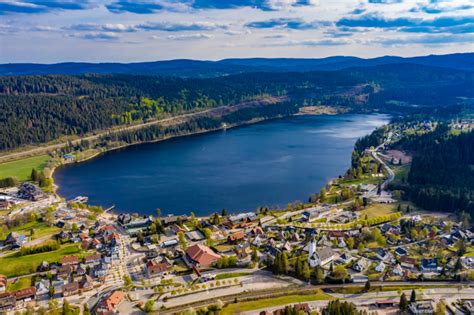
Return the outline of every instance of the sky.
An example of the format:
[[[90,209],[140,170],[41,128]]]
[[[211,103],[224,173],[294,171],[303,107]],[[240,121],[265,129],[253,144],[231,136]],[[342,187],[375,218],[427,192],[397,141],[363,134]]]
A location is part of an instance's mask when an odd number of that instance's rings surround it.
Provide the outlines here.
[[[274,57],[317,58],[336,55],[357,56],[367,58],[385,55],[410,56],[474,51],[474,0],[249,0],[81,0],[0,0],[0,63],[16,63],[21,62],[52,63],[70,61],[101,62],[132,62],[177,59],[217,60],[227,58]]]

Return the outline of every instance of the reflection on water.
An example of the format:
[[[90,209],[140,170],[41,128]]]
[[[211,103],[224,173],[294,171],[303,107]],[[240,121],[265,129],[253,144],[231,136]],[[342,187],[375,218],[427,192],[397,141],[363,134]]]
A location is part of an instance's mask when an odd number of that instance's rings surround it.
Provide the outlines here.
[[[62,168],[55,173],[55,181],[60,186],[59,193],[67,198],[82,195],[88,196],[91,203],[106,206],[114,204],[119,211],[154,213],[157,207],[161,208],[163,213],[188,213],[192,211],[199,215],[206,214],[226,208],[232,211],[254,210],[258,206],[284,206],[289,202],[297,200],[306,201],[310,194],[319,190],[326,181],[345,172],[349,168],[351,152],[356,139],[369,133],[375,128],[389,122],[386,115],[356,115],[346,114],[334,116],[300,116],[206,134],[174,139],[164,142],[134,146],[108,153],[94,160]]]

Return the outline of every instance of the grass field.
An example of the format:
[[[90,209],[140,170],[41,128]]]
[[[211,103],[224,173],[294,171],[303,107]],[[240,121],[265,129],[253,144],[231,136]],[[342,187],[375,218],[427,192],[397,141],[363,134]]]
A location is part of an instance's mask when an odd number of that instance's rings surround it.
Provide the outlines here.
[[[362,218],[364,218],[366,214],[369,218],[388,215],[393,213],[396,212],[397,204],[373,204],[371,205],[370,205],[365,209],[361,211],[360,212]]]
[[[34,228],[34,237],[37,238],[47,235],[58,233],[60,229],[54,226],[50,227],[49,225],[44,222],[40,222],[34,221],[20,226],[9,229],[5,231],[0,231],[0,239],[5,239],[7,235],[11,232],[16,232],[24,234],[28,237],[30,234],[30,230]]]
[[[62,248],[55,251],[48,252],[31,255],[23,256],[19,256],[15,253],[4,257],[0,257],[0,274],[4,274],[8,277],[18,276],[28,274],[36,271],[36,269],[41,262],[45,260],[50,263],[57,262],[64,256],[68,255],[72,255],[83,256],[79,255],[81,251],[79,245],[80,244],[67,244],[60,247]]]
[[[223,309],[221,314],[225,315],[229,314],[236,314],[240,312],[244,312],[277,306],[291,304],[300,303],[317,300],[330,300],[334,298],[320,290],[316,290],[316,294],[306,295],[291,295],[280,297],[271,298],[252,301],[242,302],[230,304]]]
[[[221,280],[223,279],[234,278],[248,275],[251,273],[241,272],[236,272],[234,273],[227,273],[219,274],[216,276],[216,280]]]
[[[0,164],[0,178],[12,177],[16,177],[18,180],[23,181],[28,180],[29,177],[33,168],[35,168],[42,171],[45,167],[47,163],[50,158],[47,154],[39,156],[23,159],[16,161]]]
[[[16,280],[15,282],[9,282],[7,286],[7,291],[14,291],[27,288],[32,286],[32,278],[30,277],[27,277]]]

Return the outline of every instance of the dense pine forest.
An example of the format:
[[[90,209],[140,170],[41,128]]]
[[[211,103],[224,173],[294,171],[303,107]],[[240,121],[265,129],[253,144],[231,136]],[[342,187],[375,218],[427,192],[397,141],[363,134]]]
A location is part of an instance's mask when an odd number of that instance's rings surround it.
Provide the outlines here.
[[[420,135],[415,135],[403,138],[397,145],[407,151],[413,152],[414,156],[406,182],[398,187],[392,187],[404,191],[407,198],[423,208],[437,211],[458,212],[456,213],[466,212],[474,219],[474,131],[466,132],[456,135],[451,133],[447,125],[440,124],[434,131]]]
[[[355,111],[379,109],[395,111],[455,106],[468,102],[474,95],[474,74],[470,72],[414,65],[395,65],[327,72],[283,73],[250,73],[206,79],[187,79],[167,77],[123,75],[119,74],[70,76],[66,75],[7,76],[0,78],[0,150],[14,149],[25,145],[49,142],[64,136],[88,134],[115,126],[133,124],[221,106],[230,106],[251,100],[259,100],[274,96],[286,96],[282,109],[268,111],[293,113],[298,110],[294,108],[288,111],[288,100],[294,107],[313,105],[343,106]],[[251,119],[267,111],[252,110],[242,113],[243,117]],[[233,113],[234,118],[241,114]]]

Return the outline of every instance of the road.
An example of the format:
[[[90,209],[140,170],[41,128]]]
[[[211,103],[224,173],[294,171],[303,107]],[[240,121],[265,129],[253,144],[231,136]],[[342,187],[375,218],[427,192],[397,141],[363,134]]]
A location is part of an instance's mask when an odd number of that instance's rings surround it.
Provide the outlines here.
[[[288,99],[287,95],[278,97],[267,97],[257,100],[245,102],[233,105],[222,106],[208,109],[196,112],[189,113],[171,117],[123,127],[120,127],[98,132],[94,134],[70,141],[74,145],[81,144],[79,143],[83,140],[91,142],[98,139],[102,136],[113,133],[117,133],[136,130],[159,124],[165,126],[185,122],[188,118],[209,115],[220,115],[233,112],[243,108],[270,105],[280,103]],[[56,144],[53,144],[24,150],[19,152],[12,152],[0,156],[0,163],[48,153],[65,147],[68,143],[67,141]]]
[[[391,140],[392,134],[390,133],[385,141],[380,145],[373,150],[372,149],[371,153],[374,159],[384,166],[388,173],[388,177],[381,186],[382,190],[385,190],[389,183],[390,183],[394,180],[395,176],[395,174],[392,169],[388,166],[386,162],[378,156],[378,152],[381,148],[386,146]]]

